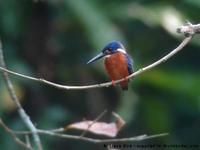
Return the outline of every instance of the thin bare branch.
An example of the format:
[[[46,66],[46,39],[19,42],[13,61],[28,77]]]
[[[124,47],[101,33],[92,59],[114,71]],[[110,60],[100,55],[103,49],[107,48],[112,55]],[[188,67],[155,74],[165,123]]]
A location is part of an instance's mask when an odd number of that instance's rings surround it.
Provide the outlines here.
[[[15,131],[13,131],[6,126],[4,122],[3,122],[1,118],[0,119],[0,124],[5,130],[7,132],[11,135],[16,143],[27,149],[28,149],[32,150],[33,149],[17,137],[15,133],[13,132]]]
[[[77,140],[93,143],[97,143],[95,144],[102,143],[108,143],[125,142],[132,142],[141,141],[145,140],[150,139],[161,137],[163,137],[169,135],[168,133],[164,133],[152,135],[149,135],[149,136],[145,134],[146,135],[141,135],[133,137],[126,138],[110,139],[102,139],[90,138],[77,135],[71,135],[67,134],[59,133],[61,131],[56,129],[50,130],[45,130],[37,129],[37,133],[43,135],[47,135],[55,137],[64,138],[64,139]],[[11,132],[15,134],[26,135],[33,134],[29,131],[15,131],[9,128],[3,123],[2,123],[0,119],[0,123],[5,129],[9,131],[9,133]]]
[[[197,33],[200,33],[200,24],[196,24],[194,25],[188,21],[187,20],[186,24],[181,26],[182,27],[177,28],[177,32],[179,33],[183,33],[184,35],[188,37],[189,36],[191,36]]]
[[[22,120],[27,127],[32,132],[33,138],[38,150],[42,150],[42,147],[39,136],[38,137],[37,131],[35,127],[30,119],[30,118],[26,113],[22,107],[14,90],[13,85],[7,73],[8,72],[3,71],[3,77],[6,83],[7,88],[10,95],[13,101],[16,105],[18,110],[18,112]],[[2,46],[1,39],[0,41],[0,65],[2,68],[6,68],[6,65],[4,59]]]
[[[152,135],[148,136],[149,135],[143,135],[132,137],[127,138],[113,139],[99,139],[84,137],[73,135],[64,134],[58,133],[50,132],[46,130],[38,130],[39,135],[40,134],[44,134],[57,137],[76,140],[81,140],[86,142],[95,143],[108,143],[125,142],[131,142],[142,141],[147,139],[151,139],[165,136],[169,135],[168,133],[164,133]]]
[[[125,142],[132,142],[141,141],[145,140],[150,139],[161,137],[163,137],[169,135],[169,133],[164,133],[152,135],[149,135],[149,136],[145,134],[146,135],[141,135],[133,137],[113,139],[100,139],[84,137],[73,135],[65,134],[54,132],[51,131],[53,130],[43,130],[39,129],[36,131],[40,134],[52,136],[61,138],[73,140],[77,140],[93,143],[108,143]],[[30,132],[22,131],[13,131],[14,133],[19,134],[31,134]]]
[[[147,66],[140,69],[127,77],[128,78],[132,78],[141,74],[153,68],[166,61],[174,55],[181,50],[191,41],[192,37],[195,33],[200,33],[200,26],[199,24],[195,25],[190,24],[189,22],[184,25],[178,28],[177,31],[179,33],[183,33],[188,36],[180,43],[180,45],[169,53],[157,61]],[[82,90],[96,88],[108,87],[112,85],[112,82],[109,82],[92,85],[82,86],[73,86],[63,85],[52,82],[46,80],[41,78],[37,78],[25,75],[9,70],[2,66],[0,69],[1,71],[5,72],[18,76],[31,80],[35,81],[52,86],[56,88],[68,90]],[[121,80],[116,80],[115,83],[118,83],[124,80],[125,79],[119,79]]]
[[[25,136],[26,141],[26,145],[30,148],[32,148],[29,135],[27,133]]]
[[[108,87],[112,85],[112,82],[109,82],[92,85],[82,86],[71,86],[63,85],[51,82],[41,78],[37,78],[21,74],[4,68],[5,67],[0,67],[0,71],[1,69],[4,73],[5,72],[18,76],[28,79],[43,83],[54,87],[59,89],[72,90],[81,90],[97,88]],[[153,68],[166,61],[178,52],[183,49],[184,45],[185,46],[189,43],[192,38],[192,36],[188,36],[190,37],[186,37],[180,44],[180,45],[165,56],[160,59],[157,61],[147,66],[140,69],[127,77],[127,79],[132,78],[141,74]],[[118,83],[124,80],[125,79],[119,79],[121,80],[116,80],[115,83]]]

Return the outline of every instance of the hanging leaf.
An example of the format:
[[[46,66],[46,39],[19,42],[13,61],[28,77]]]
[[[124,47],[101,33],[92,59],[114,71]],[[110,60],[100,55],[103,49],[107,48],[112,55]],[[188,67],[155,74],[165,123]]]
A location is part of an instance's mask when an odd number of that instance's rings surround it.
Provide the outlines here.
[[[108,123],[104,122],[92,121],[91,120],[79,122],[71,124],[66,127],[66,129],[76,129],[86,131],[88,131],[95,134],[102,135],[110,137],[115,137],[121,129],[124,126],[125,122],[119,115],[113,112],[113,114],[116,119],[116,121],[114,122]]]

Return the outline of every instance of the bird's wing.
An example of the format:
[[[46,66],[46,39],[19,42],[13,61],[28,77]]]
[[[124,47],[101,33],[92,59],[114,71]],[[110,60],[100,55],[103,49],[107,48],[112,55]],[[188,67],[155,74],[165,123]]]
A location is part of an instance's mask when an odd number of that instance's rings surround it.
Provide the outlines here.
[[[133,60],[130,55],[126,54],[126,57],[128,65],[128,69],[129,75],[133,73]]]

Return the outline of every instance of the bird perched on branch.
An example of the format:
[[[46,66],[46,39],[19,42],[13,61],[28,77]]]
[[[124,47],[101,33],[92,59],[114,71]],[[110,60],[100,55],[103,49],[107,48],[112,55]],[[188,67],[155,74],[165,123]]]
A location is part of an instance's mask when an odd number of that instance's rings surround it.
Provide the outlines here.
[[[108,74],[112,81],[114,87],[115,85],[115,80],[124,79],[124,80],[120,82],[120,83],[122,90],[128,90],[128,81],[127,76],[128,76],[133,73],[133,61],[131,57],[127,53],[122,43],[118,41],[112,41],[104,47],[102,51],[97,55],[87,62],[87,64],[89,64],[98,60],[101,58],[105,57],[105,68]]]

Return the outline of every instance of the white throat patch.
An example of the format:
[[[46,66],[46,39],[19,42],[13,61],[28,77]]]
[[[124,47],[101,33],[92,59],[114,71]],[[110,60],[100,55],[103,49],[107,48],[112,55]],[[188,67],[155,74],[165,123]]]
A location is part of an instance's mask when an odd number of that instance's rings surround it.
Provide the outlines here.
[[[105,58],[108,58],[112,55],[106,55]]]
[[[126,51],[123,49],[118,48],[117,50],[118,52],[122,52],[122,53],[126,54]]]

